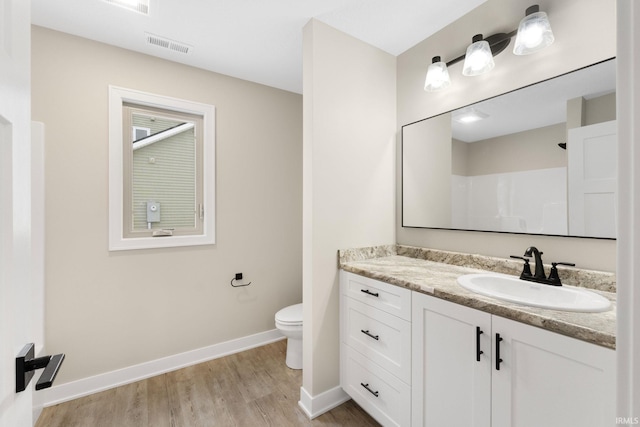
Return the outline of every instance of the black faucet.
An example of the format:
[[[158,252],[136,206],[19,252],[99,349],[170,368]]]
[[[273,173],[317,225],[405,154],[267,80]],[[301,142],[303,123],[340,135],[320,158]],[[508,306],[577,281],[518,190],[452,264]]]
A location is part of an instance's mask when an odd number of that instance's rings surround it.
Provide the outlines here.
[[[532,246],[526,249],[523,257],[515,256],[512,255],[511,258],[521,259],[525,262],[523,270],[520,276],[520,279],[554,286],[562,286],[562,284],[558,274],[557,265],[576,266],[573,263],[553,262],[548,279],[546,276],[542,260],[542,256],[543,252],[539,251],[537,248]],[[533,255],[535,262],[535,271],[532,275],[528,259]]]
[[[541,256],[542,256],[543,252],[541,252],[535,247],[531,246],[525,250],[524,257],[529,257],[534,256],[535,268],[535,272],[533,276],[534,279],[539,279],[546,280],[546,276]]]

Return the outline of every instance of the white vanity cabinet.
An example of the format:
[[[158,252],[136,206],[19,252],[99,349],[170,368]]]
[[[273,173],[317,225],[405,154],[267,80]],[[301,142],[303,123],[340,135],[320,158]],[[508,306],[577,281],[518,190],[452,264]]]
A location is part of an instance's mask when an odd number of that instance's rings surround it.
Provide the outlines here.
[[[340,326],[341,348],[340,372],[342,388],[365,410],[384,426],[410,426],[411,406],[411,291],[406,289],[343,271],[340,271],[340,290],[341,319]]]
[[[412,396],[412,426],[418,426],[548,427],[561,426],[601,427],[615,425],[615,352],[609,349],[422,294],[413,293],[412,365],[413,373]]]

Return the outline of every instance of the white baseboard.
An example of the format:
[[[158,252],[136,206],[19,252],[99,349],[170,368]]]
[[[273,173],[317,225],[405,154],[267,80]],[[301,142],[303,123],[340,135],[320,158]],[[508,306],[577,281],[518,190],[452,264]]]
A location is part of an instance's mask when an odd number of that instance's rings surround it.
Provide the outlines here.
[[[310,419],[313,419],[351,399],[349,395],[339,386],[338,386],[313,397],[301,386],[300,399],[298,403],[301,408]]]
[[[196,364],[271,343],[286,338],[276,329],[182,353],[109,372],[71,382],[58,385],[44,391],[44,407],[52,406],[64,402],[137,381]]]

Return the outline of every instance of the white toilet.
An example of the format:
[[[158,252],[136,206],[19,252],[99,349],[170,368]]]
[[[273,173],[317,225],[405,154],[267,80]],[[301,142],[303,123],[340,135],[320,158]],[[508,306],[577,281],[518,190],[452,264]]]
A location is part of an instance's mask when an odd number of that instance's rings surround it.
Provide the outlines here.
[[[302,325],[303,318],[302,303],[283,308],[275,314],[275,323],[276,327],[287,339],[286,365],[292,369],[302,369]]]

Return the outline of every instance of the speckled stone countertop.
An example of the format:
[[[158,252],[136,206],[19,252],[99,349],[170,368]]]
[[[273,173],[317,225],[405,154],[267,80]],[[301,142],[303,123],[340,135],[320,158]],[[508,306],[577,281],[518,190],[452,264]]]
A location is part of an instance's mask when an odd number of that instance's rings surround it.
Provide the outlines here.
[[[587,287],[612,301],[612,308],[608,311],[600,313],[581,313],[537,308],[520,305],[480,295],[469,291],[457,284],[456,280],[459,275],[491,271],[519,276],[523,264],[512,260],[405,246],[390,245],[367,248],[339,251],[339,268],[347,271],[450,301],[503,317],[542,328],[602,346],[615,349],[616,313],[615,275],[611,273],[576,269],[562,269],[560,275],[564,284]]]

